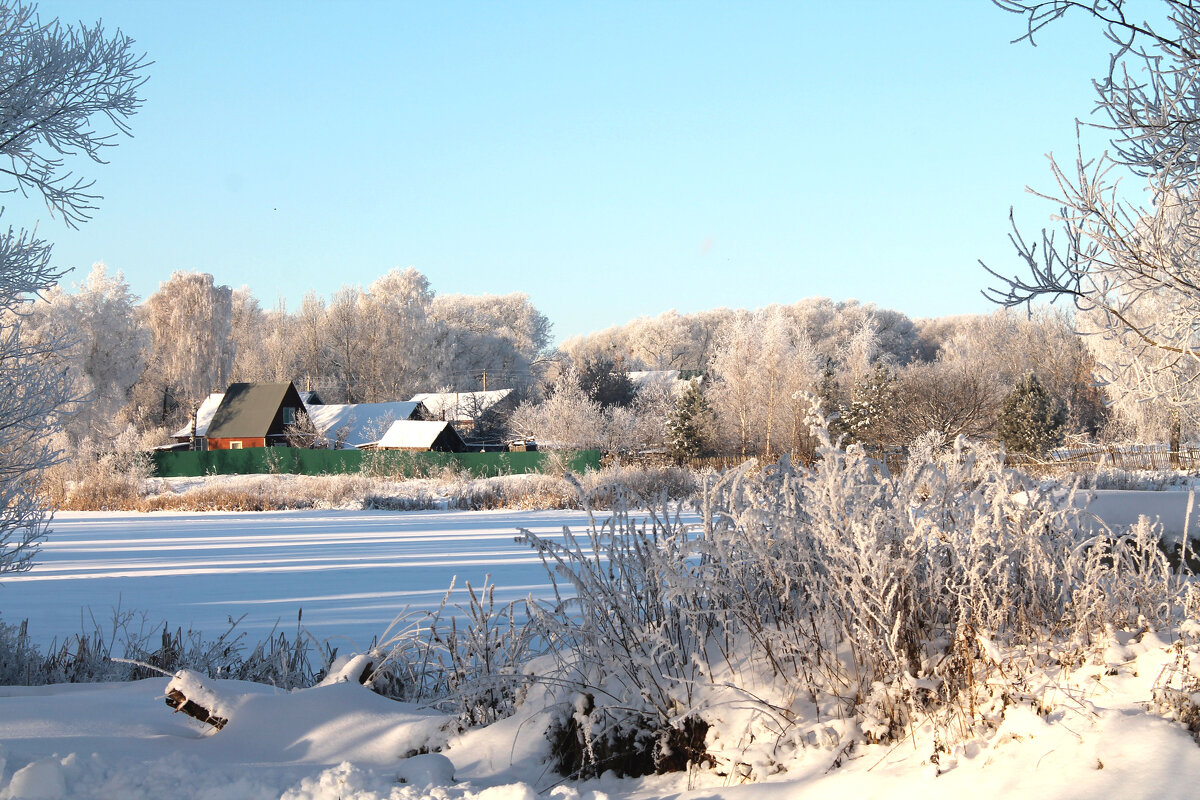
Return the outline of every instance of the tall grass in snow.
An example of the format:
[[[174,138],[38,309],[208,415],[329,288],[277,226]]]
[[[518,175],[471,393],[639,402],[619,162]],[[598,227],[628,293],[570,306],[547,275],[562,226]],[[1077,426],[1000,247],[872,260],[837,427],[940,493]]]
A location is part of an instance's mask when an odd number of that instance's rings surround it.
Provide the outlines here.
[[[693,532],[668,513],[647,515],[640,523],[623,511],[559,542],[524,533],[551,571],[573,594],[538,607],[558,657],[552,679],[570,687],[551,733],[560,771],[586,775],[612,769],[632,775],[669,767],[680,757],[759,775],[781,748],[805,746],[816,730],[843,743],[895,741],[919,725],[934,725],[942,738],[962,738],[993,725],[1004,706],[1022,693],[1031,670],[1075,664],[1095,655],[1117,628],[1168,626],[1180,614],[1189,581],[1172,570],[1150,526],[1087,538],[1079,534],[1067,490],[1040,487],[1005,469],[997,454],[958,442],[951,450],[913,461],[898,475],[856,448],[840,449],[817,419],[818,459],[810,469],[783,461],[765,470],[742,469],[713,480],[703,493],[703,525]],[[769,752],[748,756],[747,739],[774,740]]]

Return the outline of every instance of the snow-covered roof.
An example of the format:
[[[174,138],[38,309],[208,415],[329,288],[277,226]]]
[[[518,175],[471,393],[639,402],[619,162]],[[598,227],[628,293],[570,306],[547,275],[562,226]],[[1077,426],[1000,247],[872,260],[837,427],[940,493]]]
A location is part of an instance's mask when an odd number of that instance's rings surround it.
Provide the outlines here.
[[[206,436],[207,430],[215,412],[224,397],[224,392],[210,394],[198,408],[196,422],[196,436],[201,437]],[[184,427],[172,434],[172,438],[191,438],[191,425],[190,421]]]
[[[490,390],[492,391],[424,393],[414,395],[411,399],[423,403],[432,418],[452,421],[467,421],[475,419],[511,394],[513,389]]]
[[[361,444],[373,441],[393,422],[419,416],[422,404],[413,400],[384,403],[340,404],[312,405],[307,407],[308,415],[318,430],[333,442],[342,428],[348,428],[343,447],[349,449]]]
[[[375,445],[380,449],[430,449],[447,430],[452,440],[457,440],[457,446],[452,449],[461,449],[462,443],[450,423],[445,421],[431,421],[401,420],[392,424]]]
[[[674,394],[678,395],[687,387],[690,376],[696,371],[685,372],[677,369],[670,370],[651,370],[631,371],[627,374],[635,390],[639,392],[651,387],[664,387]]]
[[[648,370],[630,371],[626,374],[635,388],[639,389],[648,384],[660,382],[664,383],[679,380],[680,370]]]

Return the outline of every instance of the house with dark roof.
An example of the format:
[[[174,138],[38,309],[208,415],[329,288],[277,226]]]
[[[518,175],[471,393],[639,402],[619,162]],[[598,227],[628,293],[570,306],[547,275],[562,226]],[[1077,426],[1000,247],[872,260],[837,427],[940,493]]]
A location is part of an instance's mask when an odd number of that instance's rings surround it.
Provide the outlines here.
[[[234,383],[229,386],[214,413],[207,429],[207,445],[209,450],[232,449],[286,445],[285,429],[296,422],[298,416],[305,408],[299,394],[291,382],[279,383]]]

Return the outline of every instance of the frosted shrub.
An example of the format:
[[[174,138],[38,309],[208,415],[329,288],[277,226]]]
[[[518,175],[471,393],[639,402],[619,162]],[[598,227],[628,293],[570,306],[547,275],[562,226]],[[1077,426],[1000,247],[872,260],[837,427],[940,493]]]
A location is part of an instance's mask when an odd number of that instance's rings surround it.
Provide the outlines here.
[[[842,451],[831,442],[826,428],[818,423],[819,457],[813,469],[797,469],[785,459],[761,476],[737,473],[714,486],[706,499],[705,582],[725,597],[731,624],[754,644],[755,655],[803,695],[838,698],[843,714],[854,716],[870,700],[869,737],[886,740],[905,731],[916,704],[933,700],[952,703],[982,684],[993,642],[1006,646],[1036,640],[1068,623],[1074,538],[1064,507],[1004,470],[997,456],[959,442],[943,455],[929,448],[925,459],[914,458],[898,477],[854,446]]]
[[[449,603],[455,587],[453,581],[436,610],[400,613],[368,655],[370,665],[363,682],[379,694],[400,700],[426,703],[456,714],[462,728],[488,724],[512,715],[529,681],[520,667],[538,654],[536,626],[527,625],[525,601],[496,604],[493,585],[489,577],[479,591],[466,581],[466,604]]]
[[[197,631],[149,624],[147,615],[117,608],[103,624],[92,618],[90,627],[59,642],[55,640],[43,650],[31,644],[25,621],[16,627],[0,622],[0,685],[32,685],[134,680],[187,668],[211,677],[251,680],[288,689],[312,685],[318,673],[332,660],[334,653],[313,640],[298,624],[294,638],[275,632],[252,648],[247,648],[244,633],[238,629],[238,621],[231,620],[228,629],[214,638],[207,638]]]
[[[931,722],[941,742],[971,736],[996,724],[1006,704],[1026,691],[1026,677],[1049,667],[1097,657],[1116,631],[1164,626],[1177,621],[1187,580],[1173,572],[1157,546],[1157,531],[1144,522],[1130,531],[1084,537],[1078,530],[1069,491],[1049,484],[1044,490],[1003,465],[1001,455],[963,442],[923,448],[898,475],[854,446],[843,449],[831,441],[824,419],[815,418],[818,458],[810,469],[785,459],[763,470],[744,468],[711,480],[702,495],[702,526],[692,531],[668,511],[647,513],[640,523],[626,509],[648,507],[638,498],[618,496],[612,517],[579,533],[564,530],[562,542],[524,533],[556,580],[570,590],[534,610],[557,659],[546,680],[563,688],[550,734],[556,767],[566,774],[590,775],[609,769],[632,774],[688,763],[721,763],[727,774],[762,775],[780,747],[802,747],[815,736],[847,749],[855,740],[890,741]],[[756,709],[742,730],[728,730],[732,707]],[[770,736],[776,743],[766,755],[743,743]],[[841,727],[795,729],[813,719],[840,721]]]
[[[530,613],[544,630],[556,659],[552,680],[580,691],[566,694],[551,735],[556,768],[563,774],[590,776],[609,770],[626,775],[639,775],[661,770],[669,760],[679,768],[702,757],[705,724],[691,712],[698,699],[697,688],[708,681],[704,656],[714,624],[692,557],[696,535],[667,509],[652,511],[640,526],[630,517],[629,507],[646,508],[642,499],[619,493],[610,518],[601,522],[589,513],[590,525],[580,536],[564,529],[562,543],[524,530],[521,537],[538,551],[554,583],[555,603],[535,605]],[[581,498],[587,503],[583,487],[576,485]]]
[[[60,508],[75,510],[112,510],[130,508],[144,495],[146,482],[152,474],[153,466],[147,451],[149,444],[156,440],[157,433],[141,434],[131,423],[113,439],[85,437],[73,445],[61,432],[55,436],[55,445],[63,452],[63,460],[48,473],[46,486],[53,502]]]

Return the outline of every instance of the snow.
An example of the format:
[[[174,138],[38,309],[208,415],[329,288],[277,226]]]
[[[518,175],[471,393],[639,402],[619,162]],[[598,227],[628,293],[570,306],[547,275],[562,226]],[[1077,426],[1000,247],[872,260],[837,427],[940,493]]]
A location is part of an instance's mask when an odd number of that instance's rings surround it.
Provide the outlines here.
[[[387,430],[376,444],[379,449],[429,449],[450,423],[441,421],[396,420]]]
[[[196,425],[195,436],[200,437],[206,436],[208,428],[216,411],[224,397],[224,392],[210,394],[199,406],[196,413]],[[191,422],[172,434],[173,439],[188,439],[192,436]]]
[[[0,800],[12,798],[176,798],[401,799],[425,797],[461,800],[521,798],[572,799],[677,797],[681,800],[771,800],[781,798],[911,797],[984,800],[1021,796],[1044,798],[1189,798],[1200,778],[1200,749],[1183,727],[1145,712],[1150,686],[1169,658],[1161,641],[1151,635],[1129,645],[1135,658],[1110,677],[1102,667],[1083,667],[1074,673],[1047,677],[1068,700],[1047,716],[1021,701],[1008,705],[998,728],[989,735],[936,752],[932,741],[919,735],[890,746],[857,744],[832,768],[839,752],[820,745],[805,749],[764,781],[747,785],[706,771],[633,780],[608,777],[566,785],[545,767],[544,713],[535,707],[486,728],[454,735],[448,716],[385,699],[352,682],[290,692],[237,681],[205,681],[225,699],[232,720],[221,732],[172,711],[163,703],[166,677],[124,684],[0,688]],[[439,747],[440,754],[416,753]]]
[[[394,421],[408,419],[420,407],[420,403],[408,401],[381,403],[311,405],[306,407],[309,417],[317,429],[333,443],[346,428],[343,448],[352,448],[360,444],[377,440],[384,430]]]
[[[150,613],[146,627],[194,628],[214,638],[228,628],[228,620],[246,616],[239,626],[252,642],[265,638],[277,624],[291,634],[302,609],[304,627],[319,639],[336,636],[340,651],[364,650],[407,605],[422,610],[436,607],[455,576],[459,591],[451,602],[459,602],[465,580],[479,587],[487,574],[504,578],[495,596],[500,603],[547,591],[548,579],[535,552],[512,541],[520,526],[553,537],[566,525],[579,529],[586,521],[585,512],[467,511],[392,512],[378,511],[293,511],[252,513],[59,513],[32,572],[5,576],[0,583],[0,619],[11,625],[29,618],[29,635],[41,646],[92,627],[92,617],[105,629],[115,610]]]
[[[776,764],[766,757],[780,742],[712,742],[713,748],[739,749],[759,780],[754,784],[707,769],[665,776],[566,782],[545,767],[549,693],[532,690],[516,716],[459,734],[452,718],[434,710],[383,699],[354,680],[362,659],[344,658],[320,686],[289,692],[262,685],[185,674],[121,684],[0,687],[0,798],[150,799],[283,798],[290,800],[407,800],[412,797],[451,800],[640,800],[667,796],[681,800],[773,800],[777,798],[1011,798],[1191,798],[1200,779],[1200,748],[1186,729],[1147,710],[1155,682],[1173,662],[1171,632],[1113,631],[1096,661],[1041,672],[1025,694],[997,710],[995,727],[957,742],[938,743],[927,725],[892,745],[866,745],[853,720],[798,718],[795,736],[804,743]],[[6,577],[0,588],[7,623],[30,615],[31,633],[64,635],[77,623],[80,604],[99,609],[114,600],[208,631],[221,629],[224,616],[250,608],[256,630],[301,603],[306,624],[329,634],[348,631],[362,643],[381,631],[404,601],[424,608],[436,603],[452,575],[473,578],[490,571],[505,594],[539,594],[546,584],[533,554],[511,540],[518,525],[549,535],[568,525],[578,530],[586,516],[578,512],[323,512],[248,514],[62,514],[33,573]],[[220,731],[170,709],[163,699],[170,684],[220,709],[230,722]],[[711,703],[724,731],[743,725],[752,712],[737,702]],[[1007,655],[981,630],[977,639],[988,660],[1003,665]],[[1142,497],[1130,492],[1109,501],[1114,511],[1134,512]],[[1181,632],[1200,630],[1193,620]]]
[[[419,393],[413,396],[410,401],[422,403],[431,416],[435,419],[457,422],[471,422],[511,394],[512,389],[466,392]]]
[[[1141,515],[1161,524],[1164,538],[1170,541],[1181,542],[1186,532],[1189,539],[1200,539],[1200,508],[1191,491],[1111,490],[1093,490],[1076,493],[1075,504],[1100,520],[1114,530],[1135,525]]]

